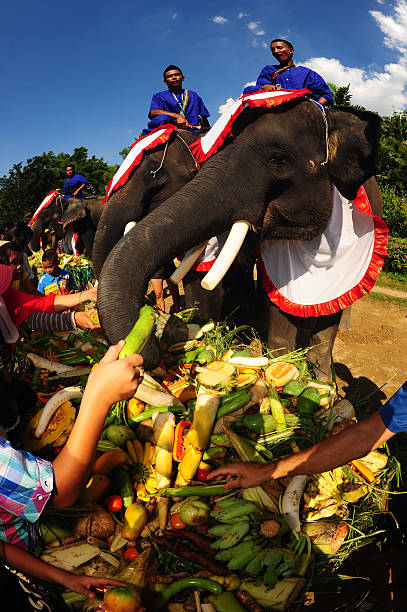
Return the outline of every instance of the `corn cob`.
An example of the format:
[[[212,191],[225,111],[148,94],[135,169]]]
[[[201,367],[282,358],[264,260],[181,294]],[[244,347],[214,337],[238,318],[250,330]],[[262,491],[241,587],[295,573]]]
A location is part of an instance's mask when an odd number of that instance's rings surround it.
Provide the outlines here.
[[[156,485],[157,491],[171,486],[171,477],[174,439],[175,419],[174,415],[170,412],[162,413],[158,412],[153,414],[153,423],[155,447],[155,457]],[[169,498],[157,497],[157,508],[160,521],[160,529],[165,529],[167,523]]]

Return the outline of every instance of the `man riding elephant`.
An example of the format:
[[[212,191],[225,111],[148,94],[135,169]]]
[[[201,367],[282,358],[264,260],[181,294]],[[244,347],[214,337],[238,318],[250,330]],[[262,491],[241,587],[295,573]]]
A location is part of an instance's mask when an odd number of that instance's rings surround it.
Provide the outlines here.
[[[329,87],[322,77],[314,71],[304,66],[299,66],[294,64],[293,59],[294,47],[289,41],[282,39],[273,39],[270,44],[270,48],[273,55],[278,61],[279,65],[266,65],[261,71],[257,79],[255,86],[249,86],[244,89],[244,93],[251,93],[260,89],[267,91],[271,91],[279,89],[301,89],[306,88],[310,90],[312,97],[322,105],[333,104],[333,96]]]
[[[169,90],[159,92],[153,95],[150,107],[149,115],[150,121],[143,133],[148,133],[152,130],[167,123],[172,123],[183,129],[188,129],[197,133],[209,129],[208,118],[210,114],[205,105],[202,99],[195,91],[183,89],[182,84],[185,78],[180,68],[174,65],[170,65],[163,71],[164,81]]]
[[[74,197],[81,199],[85,198],[83,191],[84,187],[89,184],[88,180],[83,176],[75,172],[75,168],[73,164],[66,165],[66,173],[67,177],[65,181],[64,185],[61,191],[64,195],[65,199],[68,199]]]

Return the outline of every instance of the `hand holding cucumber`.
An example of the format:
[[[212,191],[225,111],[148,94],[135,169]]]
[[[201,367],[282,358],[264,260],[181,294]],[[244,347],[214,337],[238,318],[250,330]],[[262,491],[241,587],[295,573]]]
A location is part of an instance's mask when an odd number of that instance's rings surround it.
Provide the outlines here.
[[[141,366],[143,362],[143,358],[137,353],[123,359],[118,359],[119,354],[124,345],[124,341],[120,341],[119,343],[110,347],[103,358],[92,372],[89,377],[84,396],[94,394],[98,396],[99,402],[108,403],[111,405],[119,401],[133,397],[142,379],[142,371]]]

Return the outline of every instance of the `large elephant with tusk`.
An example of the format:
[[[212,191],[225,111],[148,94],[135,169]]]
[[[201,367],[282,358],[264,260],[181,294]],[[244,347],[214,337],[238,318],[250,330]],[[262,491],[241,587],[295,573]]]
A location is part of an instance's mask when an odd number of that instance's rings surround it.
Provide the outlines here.
[[[327,227],[333,211],[333,184],[347,200],[353,200],[362,184],[374,175],[376,154],[380,130],[380,119],[376,114],[348,109],[329,109],[325,115],[313,102],[302,98],[274,108],[246,108],[233,122],[233,138],[205,163],[197,175],[126,234],[114,247],[106,261],[100,276],[98,299],[99,314],[103,330],[110,342],[117,342],[129,333],[143,304],[147,283],[157,268],[180,253],[197,246],[211,237],[232,229],[231,236],[218,260],[228,265],[239,250],[249,227],[254,231],[260,244],[270,240],[307,241],[312,239]],[[159,348],[151,340],[143,351],[146,369],[155,366],[159,360]],[[224,274],[226,269],[220,269],[213,267],[207,284],[213,287]]]
[[[96,276],[99,277],[104,263],[110,252],[132,223],[139,221],[176,192],[192,178],[197,173],[197,166],[188,146],[197,139],[198,135],[186,130],[174,130],[167,141],[152,149],[146,151],[141,162],[134,170],[125,184],[114,192],[104,204],[95,237],[92,257]],[[122,165],[126,164],[127,157]]]

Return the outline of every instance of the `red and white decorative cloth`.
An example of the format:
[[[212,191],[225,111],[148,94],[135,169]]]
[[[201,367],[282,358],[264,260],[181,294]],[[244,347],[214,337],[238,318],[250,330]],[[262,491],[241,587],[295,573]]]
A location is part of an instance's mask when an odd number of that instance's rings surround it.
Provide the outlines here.
[[[231,105],[226,110],[207,133],[189,146],[196,161],[200,163],[214,155],[220,148],[224,142],[227,136],[231,134],[233,123],[243,110],[248,107],[266,107],[270,108],[299,97],[303,97],[311,92],[305,88],[301,90],[280,90],[268,92],[262,90],[253,94],[242,95]],[[192,268],[193,270],[206,272],[210,270],[223,246],[227,237],[227,233],[210,238],[206,248]]]
[[[244,94],[237,99],[234,103],[230,105],[206,134],[191,144],[190,148],[197,162],[201,163],[209,158],[217,152],[224,142],[227,137],[231,134],[233,123],[243,110],[249,107],[257,107],[270,108],[292,100],[298,98],[303,97],[311,93],[308,89],[294,90],[286,90],[283,89],[274,91],[265,91],[261,90],[251,94]]]
[[[155,148],[168,141],[172,133],[177,130],[177,126],[172,124],[166,124],[165,126],[157,128],[146,135],[140,138],[133,143],[128,154],[115,174],[106,187],[106,193],[102,203],[103,204],[108,200],[111,195],[121,187],[126,184],[134,170],[141,162],[146,151]]]
[[[57,195],[59,194],[59,190],[54,190],[47,194],[31,218],[28,223],[29,226],[31,226],[41,212],[43,210],[49,206]]]
[[[388,229],[384,221],[373,214],[364,187],[359,189],[356,199],[351,201],[345,198],[333,186],[333,208],[331,217],[326,229],[310,241],[284,240],[269,240],[262,243],[258,263],[261,273],[263,287],[271,301],[285,312],[303,317],[327,315],[340,311],[356,301],[371,290],[382,268],[387,251]]]

